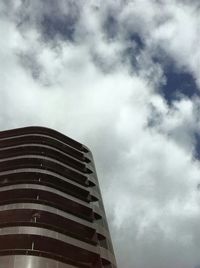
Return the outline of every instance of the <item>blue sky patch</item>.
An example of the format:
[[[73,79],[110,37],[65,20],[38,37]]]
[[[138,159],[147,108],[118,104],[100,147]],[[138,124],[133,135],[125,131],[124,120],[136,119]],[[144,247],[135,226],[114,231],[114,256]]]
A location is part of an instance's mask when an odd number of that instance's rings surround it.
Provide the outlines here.
[[[175,99],[179,97],[181,95],[183,95],[189,98],[193,97],[195,95],[199,95],[199,92],[195,81],[193,77],[190,73],[184,72],[178,72],[169,67],[165,70],[164,74],[166,79],[166,83],[161,87],[161,91],[163,95],[169,104]]]
[[[137,46],[138,50],[140,50],[144,49],[145,44],[144,43],[141,37],[138,33],[130,33],[130,35],[128,35],[127,39],[131,42],[132,42]]]
[[[42,31],[44,36],[46,40],[53,39],[58,35],[61,37],[65,40],[74,41],[74,34],[76,26],[77,18],[73,16],[68,16],[54,17],[45,15],[43,18],[42,23]]]
[[[195,148],[193,149],[195,149],[194,153],[194,157],[198,159],[199,161],[200,159],[200,134],[199,133],[195,133]]]
[[[182,70],[178,69],[172,59],[170,59],[165,57],[163,58],[154,58],[154,61],[159,63],[164,66],[163,67],[164,74],[166,81],[165,83],[161,85],[160,91],[168,103],[169,104],[170,104],[174,101],[172,100],[179,99],[181,95],[186,97],[191,98],[196,95],[196,96],[200,96],[200,93],[193,75],[185,70]]]

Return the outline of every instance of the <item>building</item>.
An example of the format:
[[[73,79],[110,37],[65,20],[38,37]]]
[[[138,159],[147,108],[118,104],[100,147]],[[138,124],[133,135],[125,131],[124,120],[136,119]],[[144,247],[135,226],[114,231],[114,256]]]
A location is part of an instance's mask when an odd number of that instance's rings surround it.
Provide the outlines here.
[[[92,155],[89,149],[76,141],[54,130],[41,127],[27,127],[0,132],[0,268],[68,268],[77,267],[116,268],[116,264],[109,232],[96,173]]]

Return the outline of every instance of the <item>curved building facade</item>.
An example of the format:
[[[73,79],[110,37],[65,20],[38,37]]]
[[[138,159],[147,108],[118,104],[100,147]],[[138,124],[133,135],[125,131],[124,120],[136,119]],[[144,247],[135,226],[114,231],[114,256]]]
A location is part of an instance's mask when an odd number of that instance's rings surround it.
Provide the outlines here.
[[[68,268],[76,267],[117,268],[102,200],[92,154],[88,148],[74,140],[54,130],[41,127],[27,127],[0,132],[0,268]]]

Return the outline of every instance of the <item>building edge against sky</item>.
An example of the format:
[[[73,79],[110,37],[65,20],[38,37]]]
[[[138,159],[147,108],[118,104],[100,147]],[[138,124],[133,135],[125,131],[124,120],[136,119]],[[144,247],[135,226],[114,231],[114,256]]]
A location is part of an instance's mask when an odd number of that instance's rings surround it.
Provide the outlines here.
[[[68,268],[76,267],[117,268],[116,263],[99,186],[92,155],[87,147],[72,139],[52,129],[41,127],[24,127],[0,132],[0,268]]]

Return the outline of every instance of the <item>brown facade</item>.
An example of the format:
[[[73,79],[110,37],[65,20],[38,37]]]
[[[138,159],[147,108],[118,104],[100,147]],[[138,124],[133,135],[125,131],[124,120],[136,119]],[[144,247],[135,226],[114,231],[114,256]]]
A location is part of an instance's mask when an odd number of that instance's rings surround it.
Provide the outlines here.
[[[92,156],[88,148],[56,131],[41,127],[28,127],[0,132],[0,268],[68,268],[77,267],[116,268],[116,264],[99,187]]]

